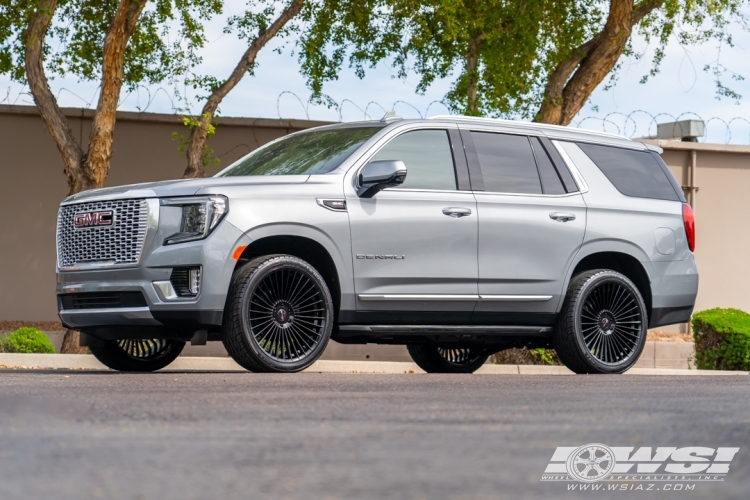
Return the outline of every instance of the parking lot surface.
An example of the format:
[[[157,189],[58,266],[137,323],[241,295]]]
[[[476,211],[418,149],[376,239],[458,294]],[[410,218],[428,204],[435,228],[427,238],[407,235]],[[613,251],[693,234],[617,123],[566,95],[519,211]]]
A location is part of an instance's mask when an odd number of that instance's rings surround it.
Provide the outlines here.
[[[0,499],[84,499],[93,498],[154,499],[365,498],[382,499],[515,498],[746,498],[750,489],[750,390],[746,377],[688,377],[424,375],[193,373],[125,374],[116,373],[4,371],[0,373]],[[690,491],[569,491],[569,483],[539,481],[557,446],[577,446],[597,442],[613,447],[741,447],[723,482],[698,482]]]

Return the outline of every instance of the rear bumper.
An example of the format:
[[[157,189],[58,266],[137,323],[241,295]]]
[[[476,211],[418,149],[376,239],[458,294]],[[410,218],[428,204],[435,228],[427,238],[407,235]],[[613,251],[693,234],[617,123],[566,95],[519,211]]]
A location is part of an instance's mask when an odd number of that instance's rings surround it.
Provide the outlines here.
[[[649,324],[649,328],[656,328],[656,327],[689,322],[691,319],[693,310],[693,306],[686,306],[684,307],[674,307],[652,308]]]
[[[699,277],[693,254],[683,261],[667,262],[652,262],[653,273],[651,286],[652,292],[652,309],[649,321],[649,328],[654,328],[674,324],[689,322],[693,311],[698,291]]]

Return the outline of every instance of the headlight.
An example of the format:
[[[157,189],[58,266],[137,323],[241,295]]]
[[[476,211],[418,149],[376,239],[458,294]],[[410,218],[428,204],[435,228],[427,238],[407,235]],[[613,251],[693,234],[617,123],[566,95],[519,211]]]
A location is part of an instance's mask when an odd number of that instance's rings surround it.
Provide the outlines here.
[[[205,197],[189,197],[161,199],[160,204],[166,206],[182,206],[182,217],[180,227],[180,231],[166,238],[163,244],[167,245],[203,239],[207,237],[218,224],[228,211],[228,200],[223,196],[209,196]]]

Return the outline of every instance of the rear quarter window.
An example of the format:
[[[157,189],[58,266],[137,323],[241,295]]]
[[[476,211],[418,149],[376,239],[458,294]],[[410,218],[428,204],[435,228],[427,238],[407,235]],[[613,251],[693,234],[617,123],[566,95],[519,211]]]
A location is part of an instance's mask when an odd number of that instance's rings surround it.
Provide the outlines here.
[[[580,148],[597,166],[620,192],[626,196],[677,201],[681,200],[667,175],[654,157],[648,151],[638,151],[615,147],[581,143],[576,143]]]

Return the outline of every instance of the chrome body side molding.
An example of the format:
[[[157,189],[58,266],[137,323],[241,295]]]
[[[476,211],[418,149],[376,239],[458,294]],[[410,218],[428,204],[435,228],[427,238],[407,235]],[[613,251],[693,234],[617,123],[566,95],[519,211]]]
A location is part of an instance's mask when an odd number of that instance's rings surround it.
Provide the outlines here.
[[[402,334],[406,335],[415,334],[455,334],[478,335],[510,335],[539,336],[545,337],[551,335],[553,328],[548,326],[493,326],[471,325],[339,325],[340,331],[350,332],[373,333]]]
[[[476,295],[466,294],[458,295],[436,294],[358,294],[359,300],[364,301],[515,301],[547,301],[551,299],[552,295]]]

